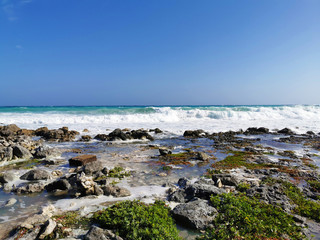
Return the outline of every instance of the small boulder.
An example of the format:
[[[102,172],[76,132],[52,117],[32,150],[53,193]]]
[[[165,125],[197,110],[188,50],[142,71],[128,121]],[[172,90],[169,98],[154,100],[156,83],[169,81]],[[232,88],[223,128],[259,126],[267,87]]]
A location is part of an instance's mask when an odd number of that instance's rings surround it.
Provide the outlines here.
[[[173,209],[172,213],[177,222],[190,228],[201,230],[205,229],[212,221],[215,218],[217,211],[214,207],[210,206],[209,202],[205,200],[200,199],[196,199],[187,203],[180,204]]]
[[[102,188],[104,192],[104,195],[108,195],[107,196],[111,195],[115,197],[124,197],[129,196],[131,195],[130,191],[124,188],[123,188],[116,186],[107,185]]]
[[[92,139],[92,137],[88,135],[84,135],[82,136],[81,137],[81,141],[88,142]]]
[[[31,180],[29,181],[38,180],[47,180],[52,178],[51,174],[45,170],[37,169],[33,170],[31,170],[26,173],[20,177],[20,179],[25,180]]]
[[[169,154],[172,154],[172,151],[168,150],[170,149],[164,148],[159,148],[159,152],[161,156],[165,156]]]
[[[90,230],[87,233],[84,237],[84,240],[123,240],[122,238],[114,234],[109,230],[107,230],[100,228],[96,226],[91,226]]]
[[[204,161],[208,161],[210,157],[205,153],[203,152],[197,152],[196,155],[196,160]]]
[[[19,145],[15,145],[13,148],[13,156],[17,157],[18,158],[28,159],[32,158],[32,155],[29,150]]]
[[[74,157],[70,159],[69,160],[69,165],[72,166],[83,166],[88,163],[92,162],[97,161],[97,157],[94,155],[81,155]]]
[[[11,198],[5,203],[4,207],[9,207],[14,205],[17,201],[15,198]]]
[[[9,172],[4,172],[6,173],[1,173],[0,176],[0,183],[5,184],[5,183],[9,183],[9,182],[14,180],[15,175],[13,173]]]
[[[291,129],[287,128],[284,128],[280,130],[276,133],[287,135],[294,135],[294,133]]]
[[[69,182],[65,179],[60,179],[58,180],[53,182],[45,186],[45,189],[49,192],[50,192],[58,190],[67,190],[71,189],[71,186]]]

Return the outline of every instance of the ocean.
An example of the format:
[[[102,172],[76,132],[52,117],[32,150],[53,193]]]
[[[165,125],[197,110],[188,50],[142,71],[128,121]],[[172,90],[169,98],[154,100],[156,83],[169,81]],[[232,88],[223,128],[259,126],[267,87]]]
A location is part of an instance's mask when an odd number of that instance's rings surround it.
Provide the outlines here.
[[[226,106],[222,105],[216,106],[210,106],[58,106],[24,107],[0,107],[0,125],[15,124],[22,128],[34,129],[39,127],[46,126],[49,128],[55,128],[66,126],[70,128],[81,132],[85,128],[89,129],[91,134],[100,133],[117,128],[125,128],[136,129],[143,128],[148,129],[155,128],[159,128],[172,134],[181,134],[184,130],[193,129],[201,129],[211,132],[245,129],[249,127],[266,127],[271,129],[277,129],[288,127],[298,133],[302,133],[310,131],[320,132],[320,105],[252,105],[234,106],[230,105]]]

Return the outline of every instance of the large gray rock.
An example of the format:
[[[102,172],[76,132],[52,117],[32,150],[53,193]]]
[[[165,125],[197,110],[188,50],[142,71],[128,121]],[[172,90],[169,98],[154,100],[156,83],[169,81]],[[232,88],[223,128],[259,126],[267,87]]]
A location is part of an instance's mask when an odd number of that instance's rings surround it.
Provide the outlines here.
[[[36,149],[35,148],[34,158],[39,159],[46,158],[50,156],[54,153],[54,150],[48,147],[40,146]]]
[[[16,158],[21,158],[28,159],[32,158],[32,155],[29,150],[19,145],[17,145],[13,147],[13,156],[18,157]]]
[[[123,240],[121,237],[117,236],[110,231],[111,230],[106,230],[98,227],[96,226],[91,226],[90,230],[88,232],[84,237],[84,240]]]
[[[20,177],[20,179],[25,180],[47,180],[52,178],[51,174],[45,170],[37,169],[33,170],[31,170],[26,173]]]
[[[209,202],[205,200],[200,199],[196,199],[187,203],[184,203],[177,206],[173,209],[173,216],[176,220],[177,222],[190,228],[201,230],[206,228],[212,221],[215,218],[217,211],[214,207],[210,206]]]

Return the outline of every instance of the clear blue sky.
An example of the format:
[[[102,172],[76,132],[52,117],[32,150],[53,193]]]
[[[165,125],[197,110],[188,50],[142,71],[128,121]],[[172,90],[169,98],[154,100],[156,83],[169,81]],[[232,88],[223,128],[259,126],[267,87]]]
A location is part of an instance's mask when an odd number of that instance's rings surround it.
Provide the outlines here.
[[[0,0],[0,105],[123,105],[214,104],[320,104],[320,0],[314,0],[165,0]]]

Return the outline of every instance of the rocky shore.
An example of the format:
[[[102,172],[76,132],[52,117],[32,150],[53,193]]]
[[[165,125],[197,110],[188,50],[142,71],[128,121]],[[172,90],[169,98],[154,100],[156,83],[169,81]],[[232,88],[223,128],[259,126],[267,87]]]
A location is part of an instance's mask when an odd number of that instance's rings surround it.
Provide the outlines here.
[[[166,132],[159,129],[118,129],[92,136],[85,128],[82,132],[70,130],[66,127],[50,130],[44,127],[35,130],[21,129],[15,125],[0,126],[0,187],[3,195],[2,215],[10,214],[9,209],[15,212],[16,217],[0,222],[0,239],[197,239],[320,239],[320,178],[318,169],[320,165],[320,133],[308,132],[299,135],[289,128],[274,130],[253,127],[245,130],[211,133],[200,130],[186,130],[182,136],[166,137]],[[40,196],[46,204],[37,205],[37,213],[28,210],[28,206],[24,208],[24,213],[20,215],[18,205],[22,203],[21,197],[32,199]]]

